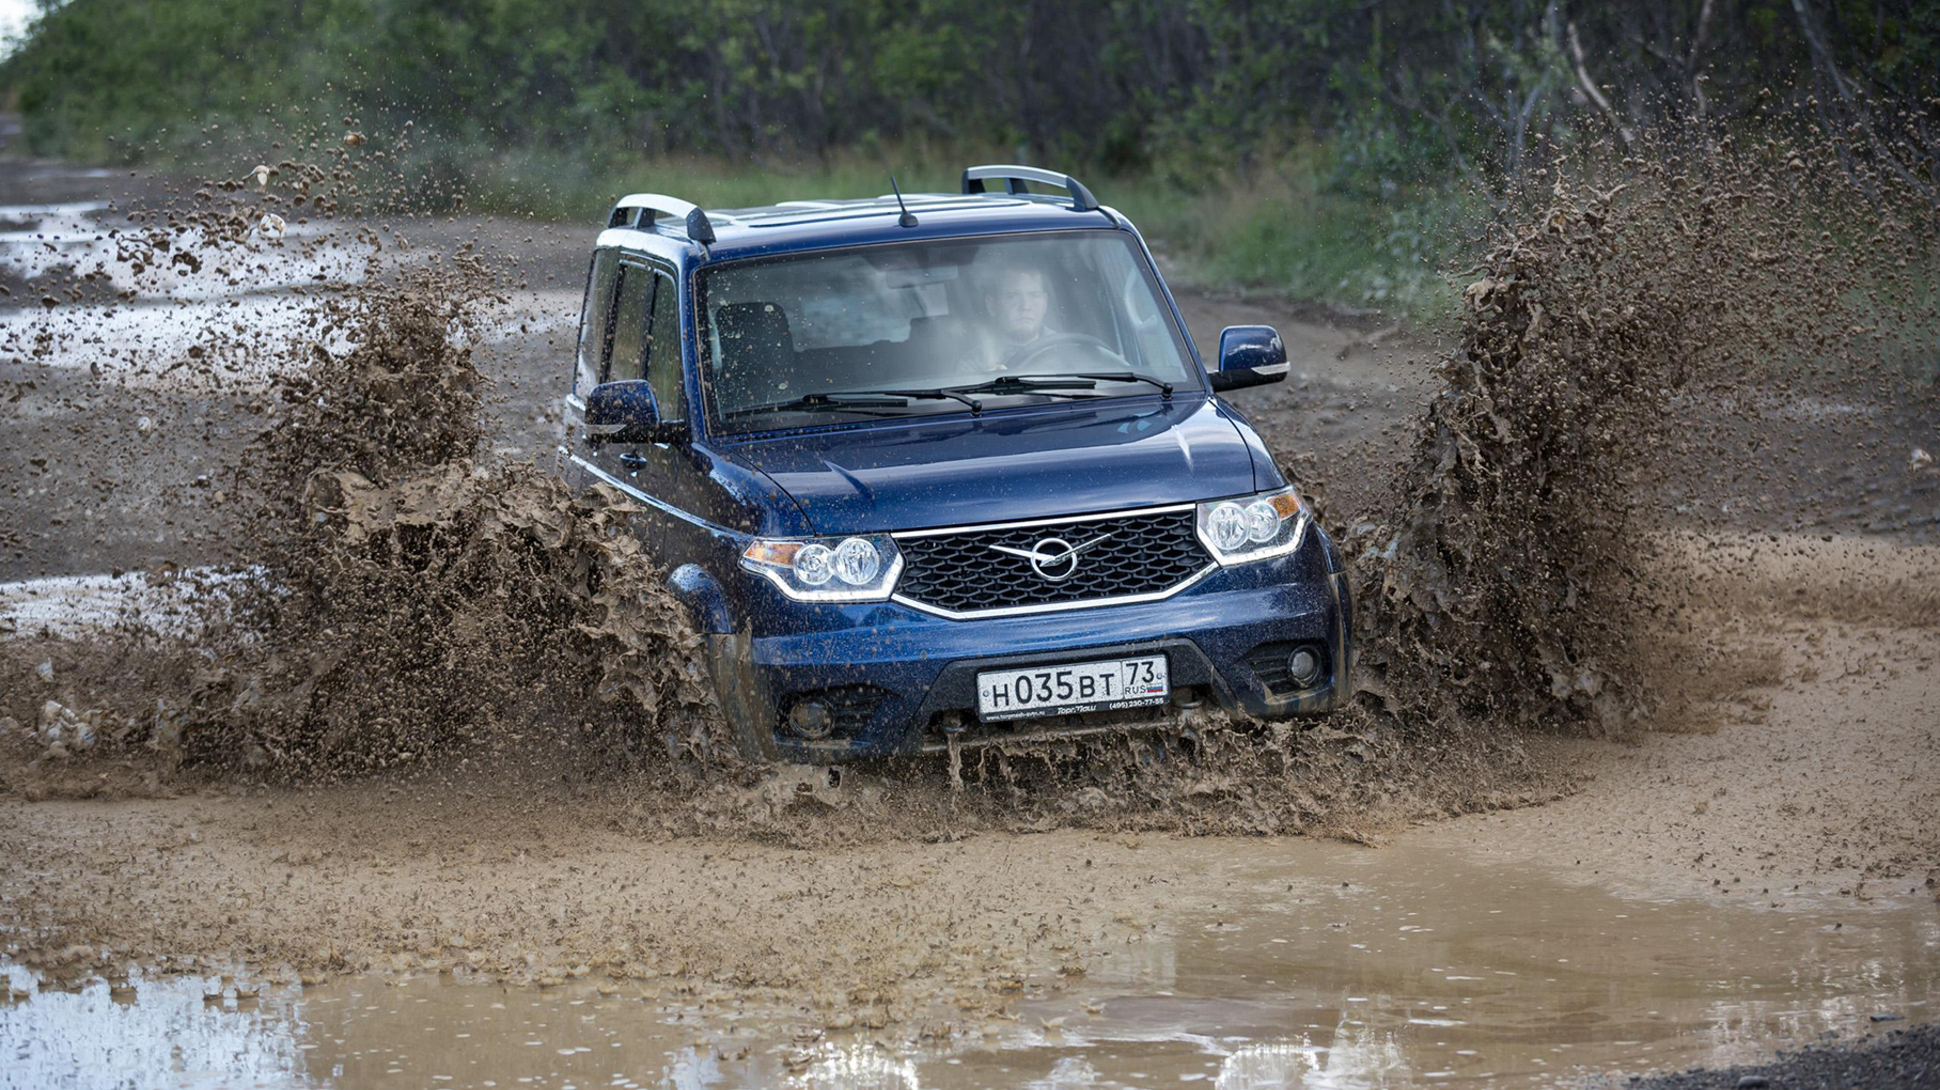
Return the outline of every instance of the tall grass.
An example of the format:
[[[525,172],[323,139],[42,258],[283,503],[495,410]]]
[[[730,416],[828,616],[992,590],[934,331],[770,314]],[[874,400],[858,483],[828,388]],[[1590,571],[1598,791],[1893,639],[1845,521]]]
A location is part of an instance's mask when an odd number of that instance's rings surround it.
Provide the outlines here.
[[[1213,289],[1244,289],[1421,321],[1445,311],[1455,296],[1448,272],[1489,217],[1487,209],[1446,189],[1422,187],[1380,199],[1333,190],[1322,173],[1294,162],[1207,187],[1186,188],[1154,179],[1122,179],[1110,200],[1135,220],[1171,265],[1173,279]]]

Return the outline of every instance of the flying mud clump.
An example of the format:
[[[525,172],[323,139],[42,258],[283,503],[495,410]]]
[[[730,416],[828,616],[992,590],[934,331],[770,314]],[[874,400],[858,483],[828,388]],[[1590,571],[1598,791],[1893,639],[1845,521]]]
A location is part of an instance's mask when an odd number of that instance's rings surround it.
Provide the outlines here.
[[[1690,558],[1689,541],[1722,515],[1716,496],[1749,492],[1776,498],[1772,529],[1797,530],[1811,513],[1798,472],[1814,453],[1772,448],[1791,415],[1833,402],[1858,413],[1930,401],[1937,338],[1934,191],[1887,164],[1843,161],[1837,144],[1811,131],[1742,145],[1701,136],[1677,146],[1662,137],[1618,160],[1561,163],[1547,192],[1504,228],[1462,298],[1460,345],[1437,364],[1442,388],[1421,417],[1385,510],[1354,516],[1364,640],[1360,674],[1375,707],[1404,727],[1462,729],[1469,725],[1622,731],[1662,708],[1673,664],[1707,652],[1677,636],[1683,610],[1718,568]]]
[[[325,310],[354,346],[340,355],[317,349],[314,365],[281,386],[282,411],[255,444],[266,513],[254,548],[261,565],[228,647],[195,677],[188,739],[201,753],[312,771],[355,772],[428,760],[460,744],[483,752],[509,743],[553,741],[620,757],[654,756],[663,747],[690,761],[722,759],[712,700],[693,634],[626,525],[635,510],[610,493],[575,494],[529,465],[486,466],[478,459],[484,379],[460,341],[473,314],[492,300],[493,273],[480,262],[410,270],[389,282],[332,299]]]
[[[132,210],[87,275],[194,321],[196,300],[186,280],[258,278],[249,307],[263,322],[210,322],[185,352],[128,351],[96,371],[80,398],[111,405],[137,381],[169,398],[182,389],[253,424],[255,440],[218,450],[201,479],[215,483],[175,517],[232,527],[220,550],[228,568],[156,568],[142,590],[106,606],[87,633],[13,632],[5,665],[11,730],[3,743],[33,766],[21,784],[97,791],[108,778],[74,766],[82,748],[104,758],[156,753],[203,771],[313,777],[433,763],[456,752],[481,757],[511,744],[628,763],[732,766],[691,632],[626,526],[635,511],[611,493],[576,494],[530,465],[491,463],[481,453],[488,385],[469,349],[513,276],[462,246],[454,256],[385,252],[376,229],[336,218],[363,203],[394,204],[399,183],[342,151],[328,169],[285,163]],[[37,321],[37,354],[88,352],[87,320],[51,310]],[[57,692],[46,715],[14,698]]]

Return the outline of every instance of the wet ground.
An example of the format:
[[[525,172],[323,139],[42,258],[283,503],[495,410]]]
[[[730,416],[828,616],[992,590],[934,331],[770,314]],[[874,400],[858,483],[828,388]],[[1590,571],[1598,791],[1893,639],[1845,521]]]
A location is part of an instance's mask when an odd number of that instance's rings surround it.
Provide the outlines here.
[[[1212,1086],[1225,1088],[1534,1085],[1762,1058],[1772,1041],[1806,1041],[1872,1030],[1877,1016],[1929,1021],[1940,1006],[1940,918],[1923,896],[1865,906],[1804,902],[1782,911],[1672,899],[1626,899],[1531,868],[1403,844],[1381,849],[1302,841],[1197,844],[1206,859],[1151,905],[1157,926],[1129,937],[1081,976],[1022,989],[1012,1014],[932,1040],[917,1026],[832,1028],[784,1009],[690,1003],[679,984],[609,979],[597,972],[547,988],[511,987],[450,974],[343,977],[315,986],[158,975],[37,993],[29,975],[15,970],[0,1018],[0,1086],[501,1086]]]

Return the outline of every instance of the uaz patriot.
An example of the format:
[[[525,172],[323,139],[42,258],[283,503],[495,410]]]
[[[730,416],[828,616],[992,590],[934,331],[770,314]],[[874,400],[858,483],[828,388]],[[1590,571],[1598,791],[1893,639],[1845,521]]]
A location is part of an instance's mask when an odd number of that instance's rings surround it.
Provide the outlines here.
[[[1264,720],[1329,712],[1349,694],[1351,607],[1342,557],[1252,428],[1219,394],[1284,378],[1288,357],[1272,327],[1235,325],[1221,332],[1217,370],[1206,371],[1138,230],[1071,177],[1025,166],[983,166],[964,171],[962,193],[789,202],[720,212],[654,193],[625,197],[612,210],[591,259],[560,466],[580,485],[604,482],[644,508],[635,527],[703,635],[719,701],[743,750],[763,757],[820,762],[916,753],[1026,734],[1084,733],[1136,709],[1210,701]]]

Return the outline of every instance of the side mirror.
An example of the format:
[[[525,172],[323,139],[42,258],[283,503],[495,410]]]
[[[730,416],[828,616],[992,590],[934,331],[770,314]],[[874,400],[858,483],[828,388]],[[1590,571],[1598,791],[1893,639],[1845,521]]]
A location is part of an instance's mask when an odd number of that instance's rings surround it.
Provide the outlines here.
[[[667,441],[673,437],[674,427],[661,421],[656,398],[650,385],[646,380],[631,379],[605,383],[595,387],[587,397],[585,416],[587,442],[595,445],[610,442],[631,443]]]
[[[1289,364],[1283,340],[1273,327],[1261,325],[1229,326],[1220,333],[1219,370],[1209,376],[1211,386],[1215,393],[1283,381],[1287,376]]]

